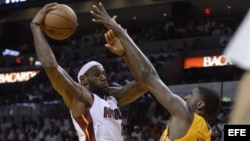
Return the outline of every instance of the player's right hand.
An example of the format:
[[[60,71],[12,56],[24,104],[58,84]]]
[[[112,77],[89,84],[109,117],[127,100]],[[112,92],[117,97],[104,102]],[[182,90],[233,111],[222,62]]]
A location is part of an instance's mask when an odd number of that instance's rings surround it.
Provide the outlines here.
[[[32,23],[34,23],[42,25],[45,17],[48,12],[55,9],[57,4],[58,3],[51,3],[44,5],[43,8],[40,9],[35,16],[32,21]]]

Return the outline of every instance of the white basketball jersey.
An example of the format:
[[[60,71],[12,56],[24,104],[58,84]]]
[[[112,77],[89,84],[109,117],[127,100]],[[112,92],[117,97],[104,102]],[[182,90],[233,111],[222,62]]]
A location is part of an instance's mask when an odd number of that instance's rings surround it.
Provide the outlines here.
[[[72,115],[71,115],[73,123],[78,134],[79,140],[80,141],[123,141],[122,130],[122,118],[121,113],[117,105],[117,103],[116,99],[112,96],[108,96],[105,100],[94,94],[94,101],[92,106],[89,111],[88,111],[77,117],[72,118]]]

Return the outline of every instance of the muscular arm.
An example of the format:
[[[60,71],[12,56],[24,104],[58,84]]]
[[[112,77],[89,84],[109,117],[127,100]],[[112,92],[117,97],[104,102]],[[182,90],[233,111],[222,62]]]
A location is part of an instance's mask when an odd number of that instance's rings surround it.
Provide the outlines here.
[[[169,112],[172,116],[173,117],[180,118],[184,118],[188,116],[190,116],[189,112],[183,99],[172,93],[159,77],[154,67],[149,60],[141,51],[131,38],[126,31],[111,18],[101,4],[100,4],[98,9],[95,5],[94,7],[94,11],[91,11],[91,13],[96,19],[92,20],[95,22],[103,24],[107,29],[110,29],[115,32],[115,33],[119,38],[122,44],[125,49],[128,61],[129,59],[130,61],[130,70],[133,70],[135,79],[146,84],[150,91],[156,98]]]
[[[123,106],[128,104],[134,101],[140,97],[148,91],[148,89],[146,85],[140,81],[134,81],[130,82],[121,88],[114,88],[110,89],[110,95],[112,95],[116,98],[118,102],[118,106]],[[109,30],[105,35],[106,41],[109,43],[105,46],[110,49],[109,50],[118,55],[122,57],[124,61],[128,66],[130,69],[131,67],[131,60],[129,59],[128,58],[120,41],[117,37],[113,36]],[[131,72],[133,76],[136,75],[135,71],[133,70],[131,70]],[[113,37],[109,37],[110,35]],[[107,39],[108,38],[110,39]],[[120,51],[117,51],[118,50]],[[120,55],[121,54],[123,55]]]
[[[68,74],[67,72],[58,65],[55,57],[53,52],[50,47],[40,26],[37,24],[31,24],[31,28],[34,40],[36,54],[42,65],[45,70],[48,77],[56,91],[62,96],[64,101],[67,106],[71,109],[74,103],[73,102],[78,99],[84,100],[87,103],[91,103],[92,99],[88,91],[83,87],[79,84],[74,81]],[[32,23],[42,23],[45,14],[56,6],[56,4],[52,3],[53,4],[48,4],[43,7],[37,14],[33,20]],[[86,94],[81,97],[80,97],[82,93]]]
[[[139,83],[135,81],[131,81],[131,82],[120,88],[115,87],[111,87],[110,90],[110,94],[116,97],[118,101],[118,106],[123,106],[128,104],[134,101],[140,97],[148,91],[148,89],[143,83]]]
[[[115,96],[118,101],[118,105],[121,106],[125,105],[132,102],[137,99],[141,96],[148,91],[148,90],[147,86],[143,83],[139,81],[132,81],[125,85],[124,87],[116,89],[114,87],[110,93],[111,95]],[[130,67],[131,67],[131,61],[127,56],[123,46],[122,45],[119,38],[115,36],[113,32],[110,30],[104,34],[105,39],[107,43],[105,45],[111,52],[123,58],[124,62]],[[131,72],[133,76],[136,74],[133,69]]]

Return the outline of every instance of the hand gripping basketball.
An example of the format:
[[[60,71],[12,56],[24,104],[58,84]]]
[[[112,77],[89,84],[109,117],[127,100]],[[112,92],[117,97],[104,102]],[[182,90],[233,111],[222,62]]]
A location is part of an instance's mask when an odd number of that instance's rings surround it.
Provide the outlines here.
[[[46,14],[43,22],[44,30],[44,31],[48,37],[49,37],[56,40],[63,40],[69,37],[74,33],[76,29],[78,24],[77,21],[77,17],[75,13],[72,8],[67,5],[63,4],[57,4],[55,9],[50,11]]]

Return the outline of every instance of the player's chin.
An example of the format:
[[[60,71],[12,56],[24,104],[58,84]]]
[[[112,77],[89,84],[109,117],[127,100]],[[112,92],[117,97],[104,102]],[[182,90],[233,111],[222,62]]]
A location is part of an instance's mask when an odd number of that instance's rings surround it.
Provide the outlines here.
[[[102,92],[103,94],[108,95],[109,93],[109,91],[108,87],[103,87]]]
[[[108,83],[103,83],[102,86],[104,88],[108,88]]]
[[[103,86],[103,89],[107,91],[108,91],[108,85],[104,85],[106,86]]]
[[[100,87],[102,90],[103,91],[108,91],[108,85],[107,84],[104,84],[100,85]]]

